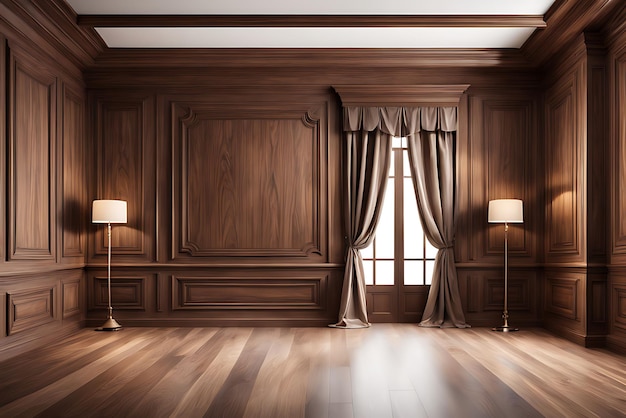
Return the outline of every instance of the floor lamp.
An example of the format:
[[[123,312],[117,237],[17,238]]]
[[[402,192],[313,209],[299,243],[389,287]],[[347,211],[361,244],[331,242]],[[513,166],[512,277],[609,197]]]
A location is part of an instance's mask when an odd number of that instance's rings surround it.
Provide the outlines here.
[[[508,325],[508,237],[508,223],[523,223],[523,204],[522,200],[514,199],[499,199],[489,201],[488,212],[488,223],[504,223],[505,228],[504,237],[504,309],[502,317],[505,323],[502,326],[493,328],[493,331],[510,332],[519,330]]]
[[[92,208],[92,223],[107,223],[108,245],[107,274],[108,294],[108,316],[106,321],[98,331],[117,331],[123,327],[112,317],[111,290],[111,223],[127,223],[127,202],[119,200],[94,200]]]

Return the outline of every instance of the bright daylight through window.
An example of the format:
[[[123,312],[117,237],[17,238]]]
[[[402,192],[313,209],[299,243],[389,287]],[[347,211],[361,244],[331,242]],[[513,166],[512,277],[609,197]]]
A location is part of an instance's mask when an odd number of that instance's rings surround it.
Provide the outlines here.
[[[430,285],[437,249],[432,246],[425,237],[419,217],[416,199],[411,177],[405,138],[393,138],[393,147],[388,182],[380,221],[377,227],[375,239],[369,247],[361,251],[367,285],[392,285],[396,284],[413,285]]]

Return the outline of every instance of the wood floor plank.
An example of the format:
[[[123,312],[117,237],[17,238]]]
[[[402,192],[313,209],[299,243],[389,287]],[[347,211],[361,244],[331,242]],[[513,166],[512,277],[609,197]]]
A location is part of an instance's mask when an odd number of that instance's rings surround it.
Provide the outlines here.
[[[305,417],[310,418],[329,418],[330,414],[330,381],[331,347],[331,340],[330,336],[335,330],[328,328],[314,328],[306,330],[313,342],[308,348],[312,357],[307,386],[305,413]]]
[[[222,417],[228,417],[237,418],[243,416],[256,379],[260,369],[272,344],[272,340],[276,337],[277,331],[273,329],[266,329],[261,328],[253,330],[239,358],[233,367],[230,374],[219,391],[216,395],[204,416],[213,418]]]
[[[143,344],[136,346],[137,350],[125,358],[117,358],[118,362],[80,387],[39,414],[42,417],[58,416],[73,417],[84,417],[104,409],[102,405],[107,399],[111,398],[118,389],[133,379],[142,371],[159,359],[150,350],[144,349],[160,340],[160,335],[144,340]]]
[[[28,395],[22,397],[7,405],[3,406],[0,410],[0,415],[13,416],[19,413],[29,416],[36,415],[76,390],[93,376],[99,374],[145,345],[145,341],[138,339],[130,339],[121,345],[110,347],[103,353],[101,347],[93,351],[92,361],[77,369],[68,368],[65,375],[39,389],[33,391]],[[43,378],[44,382],[49,382],[49,378]],[[86,361],[85,356],[80,359]],[[34,385],[35,389],[41,385]],[[31,375],[31,379],[36,377]]]
[[[278,399],[282,396],[280,392],[284,365],[288,360],[295,335],[292,331],[288,333],[281,333],[273,343],[266,356],[265,360],[262,365],[251,393],[249,401],[244,412],[244,417],[257,418],[272,418],[278,416],[276,412],[276,404],[272,402],[267,402],[268,399]]]
[[[126,417],[270,417],[274,418],[413,417],[534,417],[538,416],[589,417],[626,417],[626,358],[606,350],[586,349],[537,328],[505,334],[483,329],[429,329],[410,324],[376,324],[369,329],[353,330],[322,328],[128,328],[116,333],[101,333],[85,330],[54,344],[0,362],[0,417]]]
[[[171,414],[172,417],[179,417],[183,418],[192,417],[199,417],[203,416],[226,381],[236,363],[240,357],[246,344],[252,332],[252,328],[226,328],[222,331],[225,335],[224,340],[216,344],[215,348],[218,352],[215,358],[192,385],[186,388],[187,392]]]

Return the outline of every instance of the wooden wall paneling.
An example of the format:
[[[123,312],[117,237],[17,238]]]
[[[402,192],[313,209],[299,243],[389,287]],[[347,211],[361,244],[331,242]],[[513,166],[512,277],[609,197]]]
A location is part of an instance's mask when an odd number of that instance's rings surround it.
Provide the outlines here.
[[[463,298],[463,306],[466,313],[466,321],[472,326],[496,326],[500,325],[504,304],[504,288],[503,269],[469,268],[463,267],[458,269],[459,284],[460,292]],[[510,315],[510,322],[512,326],[537,326],[540,322],[541,316],[539,298],[537,297],[539,285],[538,275],[534,267],[509,269],[508,308]]]
[[[115,259],[124,261],[151,262],[155,260],[156,249],[156,171],[157,151],[155,145],[155,101],[153,96],[144,96],[134,97],[119,91],[117,95],[101,96],[95,98],[95,120],[94,124],[96,143],[95,154],[97,159],[96,170],[96,195],[92,198],[107,199],[119,199],[128,201],[128,223],[123,225],[114,225],[112,229],[112,249]],[[106,263],[107,239],[105,228],[91,225],[95,235],[95,244],[90,253],[90,259]]]
[[[544,299],[545,307],[544,326],[554,332],[569,339],[584,345],[587,331],[585,325],[587,312],[586,303],[587,274],[585,268],[564,268],[547,268],[545,274],[545,294]]]
[[[336,321],[343,275],[343,268],[309,267],[247,267],[243,265],[239,267],[220,266],[211,268],[185,266],[174,269],[160,267],[156,269],[119,269],[112,274],[112,304],[115,317],[125,326],[257,326],[274,325],[297,326],[324,326]],[[87,326],[98,326],[105,319],[107,302],[106,271],[98,268],[88,270],[88,295]]]
[[[626,273],[622,266],[621,268],[611,272],[609,276],[609,305],[610,309],[609,322],[609,333],[607,337],[607,344],[611,347],[626,353]]]
[[[309,276],[299,273],[294,277],[281,277],[272,272],[267,275],[251,275],[239,276],[235,274],[229,274],[225,276],[206,276],[172,275],[172,310],[238,309],[255,310],[262,309],[275,309],[324,310],[326,306],[326,290],[328,279],[328,275]]]
[[[115,318],[124,326],[128,326],[127,318],[153,318],[158,309],[157,272],[141,270],[131,270],[123,269],[113,269],[111,273],[111,302]],[[87,297],[86,318],[87,326],[99,326],[106,318],[108,303],[108,297],[107,274],[106,269],[90,269],[87,271],[86,284]]]
[[[586,172],[585,131],[586,95],[584,77],[586,72],[582,62],[578,62],[575,68],[547,91],[545,104],[546,112],[545,128],[546,146],[546,262],[584,262],[586,255],[586,215],[585,211],[586,187],[585,176]]]
[[[68,270],[41,272],[23,275],[12,275],[6,274],[0,277],[0,318],[2,322],[0,333],[0,358],[7,358],[25,351],[53,342],[77,330],[84,325],[84,305],[85,295],[83,289],[84,271],[77,268]]]
[[[83,93],[65,83],[62,86],[60,113],[60,134],[59,159],[60,163],[59,182],[60,210],[61,216],[59,236],[61,240],[59,244],[61,252],[61,262],[84,264],[86,256],[86,225],[90,217],[90,210],[87,193],[86,153],[85,106],[85,97]]]
[[[586,142],[587,152],[587,190],[587,259],[588,263],[606,264],[608,251],[608,222],[610,205],[609,200],[609,159],[608,147],[609,141],[609,99],[607,73],[607,56],[602,37],[597,34],[585,34],[585,40],[587,47],[587,138]]]
[[[137,310],[146,311],[147,296],[146,291],[148,278],[143,276],[138,276],[134,274],[125,274],[116,272],[112,272],[111,281],[111,300],[114,310]],[[91,281],[93,298],[89,307],[91,310],[100,309],[104,312],[108,306],[108,289],[106,272],[103,274],[94,274]]]
[[[626,120],[623,116],[626,112],[626,47],[619,52],[615,54],[612,60],[612,84],[611,88],[612,94],[611,101],[612,105],[611,110],[612,119],[611,128],[611,137],[612,141],[611,150],[613,157],[611,161],[612,171],[611,183],[612,187],[611,222],[611,263],[626,264],[626,195],[624,191],[626,187]]]
[[[56,319],[58,307],[56,307],[57,293],[57,285],[39,288],[7,292],[7,335],[11,335],[48,324]]]
[[[602,340],[602,346],[608,330],[608,318],[609,306],[608,281],[607,272],[605,267],[599,268],[592,268],[588,270],[586,281],[586,320],[587,334],[588,338],[594,337]]]
[[[4,35],[0,31],[0,99],[0,128],[0,163],[4,167],[8,167],[8,162],[6,153],[7,145],[7,110],[6,106],[7,102],[7,87],[8,83],[7,64],[8,53],[7,48],[7,41]],[[7,251],[6,210],[6,204],[0,204],[0,265],[5,264]],[[6,169],[0,171],[0,196],[7,197],[6,189],[7,185],[6,180]],[[2,314],[0,314],[0,319],[2,319]],[[5,323],[3,320],[1,323]]]
[[[56,186],[54,181],[56,174],[56,78],[26,55],[10,49],[9,162],[9,250],[8,258],[10,261],[47,262],[54,261],[56,256]]]
[[[626,195],[626,133],[626,74],[626,28],[624,24],[626,15],[626,6],[622,5],[620,12],[615,14],[614,19],[606,28],[609,51],[608,55],[609,113],[609,146],[610,188],[608,193],[610,210],[609,221],[609,252],[608,305],[608,325],[607,346],[626,354],[626,274],[623,269],[626,264]]]
[[[503,263],[504,237],[504,226],[500,224],[488,224],[487,219],[487,209],[489,200],[504,198],[516,198],[524,200],[524,224],[509,226],[509,255],[514,263],[532,263],[537,260],[536,245],[536,232],[537,206],[541,201],[541,193],[536,181],[536,171],[541,162],[541,156],[533,154],[537,122],[535,100],[527,95],[517,97],[513,92],[505,98],[491,95],[482,96],[477,92],[473,92],[470,101],[471,144],[468,151],[470,175],[461,180],[472,184],[461,184],[460,188],[468,190],[470,208],[467,217],[467,259],[472,262],[495,263]]]
[[[81,313],[81,305],[82,307],[81,299],[83,295],[81,292],[81,284],[80,280],[74,280],[70,281],[62,281],[62,317],[65,319]]]
[[[263,109],[262,104],[258,108],[242,109],[242,105],[225,109],[224,105],[172,103],[172,135],[174,155],[173,172],[173,259],[252,257],[279,257],[292,259],[328,261],[327,248],[327,163],[327,104],[312,112],[306,107],[286,104],[279,109]]]

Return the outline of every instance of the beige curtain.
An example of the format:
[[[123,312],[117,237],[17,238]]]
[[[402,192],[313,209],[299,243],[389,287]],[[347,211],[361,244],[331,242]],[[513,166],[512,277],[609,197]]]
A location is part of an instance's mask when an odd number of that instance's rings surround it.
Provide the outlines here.
[[[344,226],[346,233],[345,239],[348,247],[338,322],[331,327],[360,328],[369,326],[365,299],[366,291],[365,279],[360,250],[369,246],[374,237],[381,211],[386,187],[391,155],[391,137],[403,134],[406,130],[406,121],[404,109],[399,107],[380,108],[376,107],[345,107],[343,120],[345,144],[344,155]]]
[[[456,182],[455,157],[457,114],[457,108],[421,108],[419,118],[422,129],[408,137],[408,147],[410,168],[418,204],[418,211],[425,234],[430,243],[439,250],[436,256],[432,280],[427,302],[420,326],[431,327],[454,327],[463,328],[470,327],[465,322],[459,291],[454,256],[454,244],[456,220]]]

